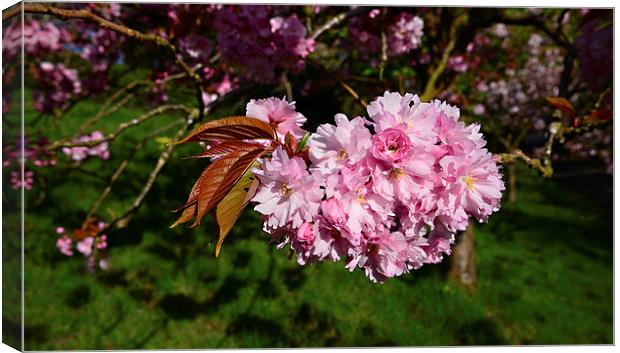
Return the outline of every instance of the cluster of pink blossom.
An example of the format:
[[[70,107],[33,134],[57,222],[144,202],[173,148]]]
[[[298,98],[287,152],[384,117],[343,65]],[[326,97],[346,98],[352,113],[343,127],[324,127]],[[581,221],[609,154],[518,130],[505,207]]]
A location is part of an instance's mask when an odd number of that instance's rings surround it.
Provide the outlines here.
[[[24,175],[23,182],[20,176],[20,172],[16,171],[11,171],[11,185],[13,189],[18,189],[23,187],[26,190],[31,190],[34,182],[34,172],[29,170],[24,170]]]
[[[33,90],[34,108],[40,112],[52,112],[57,109],[63,109],[67,107],[71,98],[82,93],[82,87],[77,70],[68,68],[62,63],[53,64],[49,62],[42,62],[36,74],[38,83],[36,90]]]
[[[490,60],[491,56],[488,50],[491,40],[486,34],[479,34],[474,37],[474,40],[467,45],[464,53],[450,56],[447,65],[448,69],[458,73],[462,73],[471,70],[476,69],[484,59]]]
[[[56,233],[60,236],[56,242],[56,246],[61,253],[66,256],[73,256],[74,252],[74,248],[86,258],[87,269],[92,272],[98,267],[103,270],[108,270],[109,264],[105,252],[108,246],[107,241],[107,236],[104,234],[100,235],[96,235],[98,231],[104,229],[105,223],[101,222],[97,222],[89,226],[87,231],[81,229],[75,231],[73,236],[62,227],[56,227]]]
[[[14,143],[5,143],[3,146],[3,167],[8,168],[12,166],[19,168],[24,164],[24,174],[22,182],[21,170],[14,170],[10,172],[11,178],[10,178],[12,189],[24,188],[26,190],[31,190],[34,184],[34,172],[32,167],[38,168],[55,166],[57,162],[53,153],[44,147],[50,142],[44,137],[39,138],[34,144],[30,139],[24,136],[22,139],[20,134]],[[22,156],[22,145],[23,147],[23,159]]]
[[[209,39],[201,35],[196,34],[192,34],[179,39],[179,49],[182,55],[189,65],[194,66],[199,64],[203,66],[207,66],[209,62],[212,45]]]
[[[388,27],[388,54],[395,56],[408,52],[419,47],[420,45],[423,34],[424,22],[420,17],[404,12],[397,16],[394,23]]]
[[[443,254],[449,254],[455,232],[466,229],[470,216],[482,221],[499,209],[504,185],[494,156],[484,148],[486,143],[476,124],[467,126],[459,120],[459,109],[436,100],[425,104],[415,95],[386,92],[367,107],[370,121],[360,116],[350,120],[343,114],[335,115],[335,124],[322,124],[308,141],[308,154],[290,155],[280,146],[270,156],[260,160],[260,168],[253,171],[261,183],[252,201],[257,203],[254,209],[264,216],[264,230],[283,246],[289,243],[301,266],[317,261],[346,259],[346,267],[351,271],[360,267],[372,281],[382,281],[418,268],[427,263],[440,263]],[[248,116],[255,112],[267,116],[280,133],[302,134],[301,125],[306,119],[284,100],[271,98],[252,102],[248,106]]]
[[[420,46],[423,34],[424,22],[421,18],[408,12],[403,12],[395,13],[388,11],[378,9],[374,9],[362,16],[358,16],[354,17],[349,20],[349,37],[355,43],[355,47],[365,56],[369,53],[380,53],[382,45],[381,33],[382,23],[379,16],[385,16],[385,22],[389,24],[386,30],[387,52],[388,56],[392,57],[412,51]]]
[[[238,86],[238,78],[231,79],[228,74],[224,74],[224,75],[220,81],[217,81],[209,86],[207,91],[202,93],[203,103],[207,106],[212,103],[219,98],[224,96],[229,93]]]
[[[100,158],[104,160],[108,159],[110,155],[108,148],[108,142],[103,142],[92,147],[84,146],[65,147],[61,150],[73,160],[78,161],[82,161],[91,156],[95,156]],[[95,131],[90,134],[83,135],[77,138],[74,142],[79,143],[84,143],[94,141],[98,141],[104,139],[104,134],[100,131]]]
[[[582,135],[576,136],[564,143],[563,148],[569,152],[567,156],[558,154],[556,158],[561,160],[566,159],[586,161],[591,161],[597,157],[604,165],[607,173],[613,174],[613,129],[609,128],[600,128],[587,132]]]
[[[24,22],[23,29],[23,46],[25,55],[33,57],[37,57],[44,53],[57,51],[62,49],[63,43],[69,40],[69,35],[67,31],[60,29],[50,22],[41,23],[34,20],[30,20]],[[15,22],[14,24],[4,29],[3,33],[2,48],[2,53],[5,61],[7,62],[21,54],[22,38],[22,27],[20,22]]]
[[[487,113],[496,115],[504,126],[513,126],[525,123],[529,124],[538,129],[543,129],[546,124],[545,118],[551,113],[545,108],[545,96],[558,96],[561,73],[563,66],[563,56],[558,48],[550,46],[544,46],[543,38],[534,33],[528,41],[526,49],[529,54],[527,61],[520,67],[504,69],[504,78],[495,80],[479,81],[476,87],[482,98],[475,107],[475,114],[480,115]]]
[[[118,60],[121,54],[120,47],[124,41],[124,37],[113,31],[102,29],[93,32],[90,37],[89,42],[85,44],[82,50],[81,57],[91,65],[91,73],[83,80],[82,84],[85,90],[91,93],[99,93],[106,89],[108,84],[108,71],[113,64]]]
[[[93,73],[98,73],[107,71],[112,64],[117,60],[120,53],[120,46],[122,43],[124,37],[116,32],[110,30],[100,29],[91,34],[90,42],[85,45],[82,50],[81,57],[92,65],[92,69]]]
[[[262,81],[272,81],[279,78],[281,74],[287,71],[294,73],[300,71],[305,65],[304,60],[314,48],[314,40],[307,37],[307,30],[295,13],[286,17],[274,15],[274,8],[270,6],[231,6],[224,7],[216,12],[214,22],[215,26],[218,30],[217,45],[224,60],[229,63],[242,66],[245,71],[251,79]]]

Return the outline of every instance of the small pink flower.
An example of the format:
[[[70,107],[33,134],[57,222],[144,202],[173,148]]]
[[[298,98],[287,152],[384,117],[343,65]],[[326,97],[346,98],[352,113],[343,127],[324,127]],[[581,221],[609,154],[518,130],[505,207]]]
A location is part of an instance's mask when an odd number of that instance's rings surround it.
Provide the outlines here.
[[[96,245],[97,249],[102,250],[103,250],[107,248],[107,236],[105,235],[101,235],[97,240]]]
[[[59,234],[63,234],[65,232],[65,228],[63,227],[58,227],[57,226],[56,231]]]
[[[362,117],[357,117],[352,120],[348,120],[344,114],[336,114],[335,119],[336,125],[326,124],[319,126],[316,133],[312,134],[309,140],[308,145],[310,149],[309,156],[315,168],[319,170],[325,175],[333,172],[339,170],[341,166],[350,163],[356,163],[366,156],[367,151],[371,143],[371,135],[369,130],[364,126],[365,121]]]
[[[105,258],[100,260],[99,261],[99,268],[105,271],[109,269],[109,261]]]
[[[379,160],[391,163],[398,163],[408,158],[412,150],[412,145],[410,140],[406,134],[400,130],[391,128],[389,128],[372,137],[372,155]]]
[[[288,132],[297,139],[301,139],[305,131],[300,127],[308,120],[300,113],[296,112],[294,103],[288,103],[285,99],[271,98],[257,100],[252,100],[247,104],[246,111],[247,116],[265,121],[274,127],[280,140],[283,141]]]
[[[71,256],[73,255],[72,246],[72,239],[66,235],[64,235],[64,236],[58,239],[56,243],[57,248],[58,248],[61,253],[67,256]]]
[[[267,224],[271,227],[280,227],[290,223],[293,228],[298,228],[304,222],[310,222],[317,213],[324,192],[320,187],[320,180],[316,174],[310,174],[303,159],[296,157],[290,158],[282,148],[278,147],[274,152],[272,158],[261,162],[261,169],[253,170],[255,174],[262,183],[252,201],[259,203],[254,209],[264,215],[268,216]]]
[[[87,237],[81,241],[78,242],[76,247],[78,251],[84,255],[85,257],[89,257],[92,253],[92,247],[95,239],[92,237]]]

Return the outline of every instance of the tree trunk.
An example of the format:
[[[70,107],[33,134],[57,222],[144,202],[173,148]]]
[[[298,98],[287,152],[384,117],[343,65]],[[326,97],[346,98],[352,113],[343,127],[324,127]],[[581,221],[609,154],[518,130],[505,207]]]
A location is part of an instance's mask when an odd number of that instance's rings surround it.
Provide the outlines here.
[[[511,204],[515,202],[517,198],[516,179],[517,178],[516,173],[516,163],[510,163],[507,165],[508,177],[508,200]]]
[[[477,278],[475,260],[474,231],[473,223],[470,223],[466,231],[456,234],[456,243],[453,247],[452,253],[449,259],[449,265],[448,276],[449,280],[453,281],[464,287],[470,293],[475,291],[477,286]]]

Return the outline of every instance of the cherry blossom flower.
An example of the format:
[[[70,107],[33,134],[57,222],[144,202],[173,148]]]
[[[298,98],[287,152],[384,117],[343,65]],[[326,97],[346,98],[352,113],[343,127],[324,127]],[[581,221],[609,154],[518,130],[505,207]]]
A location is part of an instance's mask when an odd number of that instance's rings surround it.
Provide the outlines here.
[[[310,152],[309,156],[314,166],[324,174],[328,174],[336,170],[345,163],[356,163],[362,159],[366,154],[371,142],[371,133],[365,125],[365,121],[362,117],[357,117],[352,120],[348,120],[344,114],[337,114],[334,119],[337,125],[325,124],[319,126],[316,133],[312,134],[309,140]]]
[[[289,103],[284,99],[274,98],[266,98],[268,99],[252,100],[246,105],[246,116],[254,118],[267,122],[274,127],[279,138],[283,141],[287,133],[289,133],[298,140],[306,133],[301,127],[307,120],[305,116],[295,110],[295,102]]]
[[[261,168],[254,171],[255,175],[259,178],[261,185],[252,201],[259,203],[254,209],[260,213],[268,217],[266,222],[269,227],[280,227],[290,223],[293,228],[299,228],[304,221],[310,222],[317,213],[320,206],[320,202],[324,192],[320,187],[320,180],[315,173],[310,174],[303,159],[296,157],[290,158],[282,148],[278,146],[270,160],[262,160]]]

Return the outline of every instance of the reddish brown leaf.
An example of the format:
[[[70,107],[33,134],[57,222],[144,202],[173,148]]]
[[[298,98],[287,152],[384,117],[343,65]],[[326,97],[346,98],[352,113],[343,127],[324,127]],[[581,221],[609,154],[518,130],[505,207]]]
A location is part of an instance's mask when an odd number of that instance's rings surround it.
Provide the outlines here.
[[[169,228],[173,228],[180,224],[187,222],[192,219],[195,215],[197,211],[197,204],[198,196],[203,187],[206,182],[208,182],[207,177],[207,173],[209,168],[205,168],[190,191],[190,194],[187,201],[184,206],[180,208],[172,211],[177,212],[183,210],[182,214],[177,221]]]
[[[211,158],[216,157],[236,151],[248,151],[263,147],[262,145],[255,143],[239,141],[224,141],[226,142],[219,143],[212,146],[207,150],[197,155],[190,156],[184,158]]]
[[[601,110],[595,111],[589,114],[587,118],[589,120],[607,120],[612,118],[613,117],[613,113],[611,110],[607,109],[603,109]]]
[[[222,156],[213,162],[206,168],[198,179],[191,192],[187,202],[182,208],[183,212],[181,216],[171,227],[188,221],[195,216],[196,218],[191,227],[199,225],[203,217],[221,201],[237,182],[241,176],[247,169],[265,150],[263,147],[247,151],[236,151]]]
[[[256,192],[258,182],[253,175],[251,168],[257,164],[255,162],[248,166],[242,176],[230,191],[218,204],[215,211],[215,214],[219,232],[216,248],[216,258],[219,254],[223,242],[243,210]]]
[[[575,116],[575,111],[572,105],[569,101],[562,97],[546,97],[546,99],[551,105],[560,110],[567,113],[571,118]]]
[[[191,141],[201,141],[218,140],[222,141],[252,139],[275,139],[275,133],[271,125],[259,119],[242,116],[236,116],[216,120],[208,122],[198,127],[183,139],[178,142],[179,144]]]

